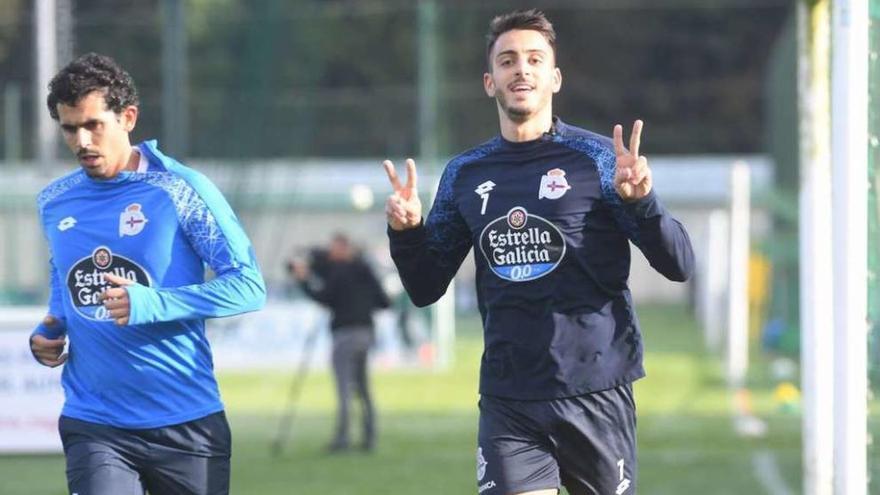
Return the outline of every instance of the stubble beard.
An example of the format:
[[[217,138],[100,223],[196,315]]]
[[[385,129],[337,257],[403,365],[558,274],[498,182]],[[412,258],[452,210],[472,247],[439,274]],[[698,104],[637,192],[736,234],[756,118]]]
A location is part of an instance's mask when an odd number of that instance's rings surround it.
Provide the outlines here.
[[[528,120],[529,118],[534,112],[528,109],[520,107],[515,107],[508,104],[503,92],[499,91],[496,95],[496,100],[498,105],[508,118],[512,121],[518,123],[522,123]]]

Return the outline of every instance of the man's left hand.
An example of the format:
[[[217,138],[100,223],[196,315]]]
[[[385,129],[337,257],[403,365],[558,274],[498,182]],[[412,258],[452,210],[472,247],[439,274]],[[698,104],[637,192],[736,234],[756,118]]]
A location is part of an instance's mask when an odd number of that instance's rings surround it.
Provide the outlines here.
[[[130,313],[130,302],[126,286],[134,284],[133,281],[106,272],[104,275],[105,280],[116,286],[105,291],[101,294],[100,299],[112,319],[120,326],[128,324]]]
[[[652,187],[652,180],[651,171],[648,165],[646,157],[639,155],[640,137],[643,125],[642,120],[636,120],[631,134],[629,151],[623,145],[623,127],[619,124],[614,126],[613,139],[616,158],[616,166],[614,180],[614,186],[619,196],[626,202],[636,201],[648,195]]]

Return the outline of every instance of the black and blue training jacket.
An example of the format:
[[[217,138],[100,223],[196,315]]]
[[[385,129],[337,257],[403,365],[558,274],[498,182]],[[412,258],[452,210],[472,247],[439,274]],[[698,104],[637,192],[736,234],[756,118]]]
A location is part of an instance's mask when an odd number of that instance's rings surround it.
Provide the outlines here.
[[[611,139],[556,120],[552,130],[533,142],[513,142],[497,137],[452,159],[444,170],[432,209],[421,227],[403,231],[389,230],[391,253],[409,297],[419,306],[431,304],[443,294],[470,249],[475,249],[477,298],[485,330],[479,393],[520,400],[562,398],[607,389],[643,377],[641,334],[627,283],[630,267],[629,241],[636,245],[659,273],[674,281],[686,281],[693,271],[694,257],[689,237],[683,226],[669,214],[653,191],[640,200],[625,204],[613,186],[616,158]]]

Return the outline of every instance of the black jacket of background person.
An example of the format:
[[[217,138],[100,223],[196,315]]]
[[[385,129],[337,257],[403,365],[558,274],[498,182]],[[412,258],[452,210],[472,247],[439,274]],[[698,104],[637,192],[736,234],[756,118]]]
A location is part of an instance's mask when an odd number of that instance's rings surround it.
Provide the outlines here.
[[[321,270],[321,285],[302,281],[300,285],[306,294],[329,309],[331,313],[331,330],[336,331],[359,327],[373,328],[372,312],[376,309],[390,307],[390,301],[370,268],[362,258],[356,257],[349,261],[341,262],[325,261]]]
[[[484,328],[485,347],[481,363],[480,394],[523,400],[570,397],[617,386],[643,377],[641,333],[627,284],[630,266],[629,240],[639,247],[653,268],[671,280],[684,281],[692,274],[694,258],[690,240],[683,226],[669,214],[652,191],[645,199],[623,204],[613,185],[616,159],[611,139],[556,121],[552,130],[535,141],[516,143],[497,137],[452,159],[444,170],[433,205],[422,227],[397,232],[388,228],[391,252],[404,286],[413,302],[422,307],[439,299],[470,249],[474,248],[478,302]]]

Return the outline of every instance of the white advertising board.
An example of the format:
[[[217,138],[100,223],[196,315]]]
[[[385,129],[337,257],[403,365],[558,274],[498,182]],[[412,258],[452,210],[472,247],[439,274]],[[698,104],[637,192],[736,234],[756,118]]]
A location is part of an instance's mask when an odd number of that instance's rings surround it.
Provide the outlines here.
[[[28,345],[29,334],[45,314],[45,308],[35,307],[2,307],[0,311],[0,453],[6,454],[25,453],[46,453],[61,452],[62,448],[57,428],[58,419],[64,400],[63,391],[60,382],[61,368],[49,368],[38,364],[33,358]]]

